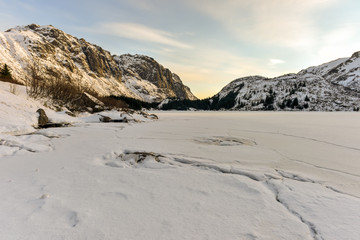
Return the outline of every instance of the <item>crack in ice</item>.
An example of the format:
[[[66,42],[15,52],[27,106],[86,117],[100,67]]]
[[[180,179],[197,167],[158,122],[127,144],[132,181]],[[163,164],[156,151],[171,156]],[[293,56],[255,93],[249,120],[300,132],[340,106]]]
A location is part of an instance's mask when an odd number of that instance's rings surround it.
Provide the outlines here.
[[[319,232],[316,228],[316,226],[311,222],[307,220],[305,220],[303,216],[294,210],[290,208],[290,206],[280,198],[280,193],[278,187],[273,183],[268,182],[270,181],[265,181],[265,184],[274,194],[276,201],[286,208],[288,212],[295,216],[296,217],[304,224],[308,227],[311,233],[312,237],[316,240],[324,240],[320,233]],[[293,190],[289,188],[288,188],[291,192]]]
[[[308,140],[320,143],[322,143],[334,146],[348,149],[358,151],[360,151],[360,148],[352,147],[335,143],[317,139],[314,138],[301,136],[289,134],[278,132],[268,132],[264,131],[248,130],[237,130],[235,131],[247,132],[256,133],[260,133],[276,135],[281,135],[283,136],[296,138]]]

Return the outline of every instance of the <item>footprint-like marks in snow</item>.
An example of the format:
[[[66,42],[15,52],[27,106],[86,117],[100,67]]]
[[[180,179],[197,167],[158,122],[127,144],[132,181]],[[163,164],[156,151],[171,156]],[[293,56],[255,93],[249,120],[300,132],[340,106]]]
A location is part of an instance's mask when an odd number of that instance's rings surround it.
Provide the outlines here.
[[[252,140],[244,138],[240,138],[225,136],[212,136],[214,137],[210,137],[198,138],[194,140],[194,141],[201,144],[215,145],[220,146],[236,146],[243,145],[252,146],[256,145],[256,142]]]
[[[78,215],[78,213],[74,211],[69,211],[66,215],[68,222],[71,227],[76,227],[80,221]]]

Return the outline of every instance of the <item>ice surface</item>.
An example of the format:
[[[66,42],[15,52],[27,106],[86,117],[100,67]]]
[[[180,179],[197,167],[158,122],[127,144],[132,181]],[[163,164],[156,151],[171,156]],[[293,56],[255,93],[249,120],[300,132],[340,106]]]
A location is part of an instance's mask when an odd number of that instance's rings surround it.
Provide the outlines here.
[[[99,123],[99,115],[84,114],[76,118],[69,117],[63,112],[46,111],[51,118],[59,121],[72,120],[73,127],[46,129],[38,131],[32,127],[36,118],[33,114],[42,103],[27,98],[25,93],[11,96],[7,85],[1,83],[0,119],[2,131],[0,137],[0,239],[210,239],[358,239],[360,220],[360,115],[356,113],[216,112],[157,112],[160,120],[137,123]],[[113,111],[99,113],[113,118],[124,117],[125,113]],[[141,118],[135,115],[126,114],[127,118]],[[28,129],[30,134],[17,134]]]

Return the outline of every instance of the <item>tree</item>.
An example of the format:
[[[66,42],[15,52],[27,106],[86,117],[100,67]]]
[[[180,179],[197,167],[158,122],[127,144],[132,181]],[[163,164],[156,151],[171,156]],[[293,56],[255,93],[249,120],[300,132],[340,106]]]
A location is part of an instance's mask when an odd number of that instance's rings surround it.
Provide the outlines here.
[[[4,64],[3,68],[0,70],[0,76],[4,78],[12,78],[11,74],[11,70],[9,68],[7,64]]]
[[[291,106],[291,108],[293,108],[299,105],[298,98],[297,97],[293,99]]]

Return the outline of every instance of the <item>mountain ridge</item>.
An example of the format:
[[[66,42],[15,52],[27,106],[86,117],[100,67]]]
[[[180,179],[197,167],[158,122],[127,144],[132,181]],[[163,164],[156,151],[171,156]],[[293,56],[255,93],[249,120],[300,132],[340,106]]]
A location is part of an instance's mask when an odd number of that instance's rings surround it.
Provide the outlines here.
[[[197,99],[191,92],[189,88],[183,84],[180,78],[169,70],[161,65],[153,59],[142,55],[135,55],[133,58],[137,56],[143,56],[143,60],[142,64],[146,63],[160,69],[160,73],[166,72],[167,75],[162,74],[154,76],[153,82],[148,79],[142,79],[139,74],[122,74],[128,72],[126,68],[120,63],[121,56],[112,55],[109,51],[105,50],[101,47],[90,43],[82,38],[79,39],[56,28],[50,25],[42,26],[35,24],[16,27],[0,33],[0,62],[6,63],[11,67],[14,77],[24,84],[31,74],[30,70],[35,64],[44,79],[57,78],[61,78],[67,81],[71,81],[90,89],[101,95],[121,95],[149,102],[158,101],[168,98],[191,99]],[[142,68],[135,62],[131,65],[137,68]]]
[[[221,91],[210,98],[198,101],[172,101],[162,104],[162,109],[179,109],[183,110],[192,108],[206,110],[245,110],[249,111],[268,110],[285,110],[322,111],[359,111],[360,103],[360,52],[355,52],[351,57],[345,58],[341,58],[316,66],[309,67],[296,73],[291,73],[272,78],[268,78],[261,76],[249,76],[236,79],[232,81],[221,89]]]
[[[16,27],[0,33],[0,63],[5,63],[12,69],[12,73],[16,80],[25,83],[31,76],[31,70],[36,69],[43,79],[58,79],[71,82],[93,91],[100,95],[111,95],[128,97],[147,102],[162,102],[160,106],[164,109],[187,109],[191,108],[209,110],[227,109],[232,110],[297,110],[320,111],[346,111],[359,109],[360,81],[360,52],[354,52],[351,57],[341,58],[316,66],[312,66],[295,73],[291,73],[272,78],[268,78],[260,76],[249,76],[236,79],[223,87],[221,91],[210,98],[199,101],[182,82],[179,76],[160,64],[152,58],[147,56],[136,54],[113,55],[108,51],[99,46],[89,43],[84,38],[79,39],[50,25],[44,26],[32,24],[31,25]]]

